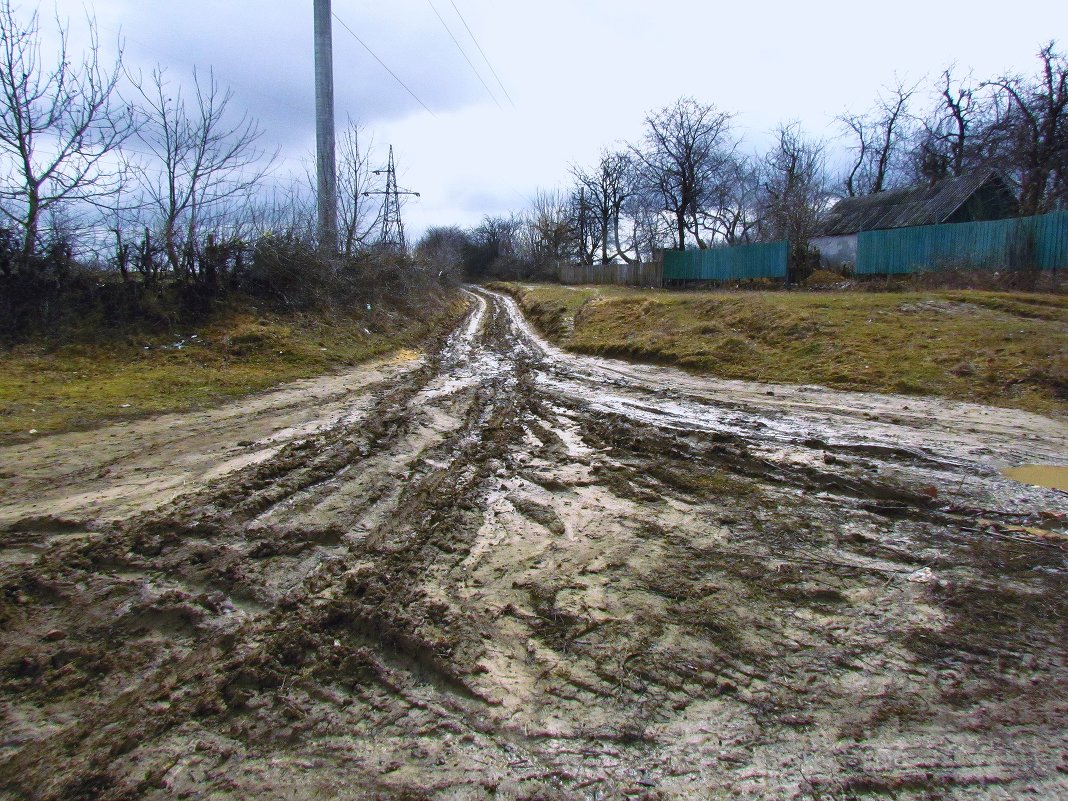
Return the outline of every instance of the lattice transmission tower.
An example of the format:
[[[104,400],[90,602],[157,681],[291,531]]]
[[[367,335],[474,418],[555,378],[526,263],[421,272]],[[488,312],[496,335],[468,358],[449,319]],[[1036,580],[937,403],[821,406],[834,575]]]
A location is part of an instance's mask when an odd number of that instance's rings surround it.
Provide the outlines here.
[[[379,240],[379,248],[403,252],[407,249],[401,212],[400,195],[419,197],[421,193],[398,188],[393,150],[390,145],[388,165],[386,169],[372,171],[376,175],[386,174],[386,186],[384,190],[363,192],[364,196],[384,195],[381,219],[381,230]]]

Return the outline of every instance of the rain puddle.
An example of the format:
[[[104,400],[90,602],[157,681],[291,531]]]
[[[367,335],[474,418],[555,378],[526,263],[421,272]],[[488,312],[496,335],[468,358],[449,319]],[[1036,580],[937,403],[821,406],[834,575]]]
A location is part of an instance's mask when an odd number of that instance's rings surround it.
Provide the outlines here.
[[[1068,493],[1068,466],[1062,465],[1027,464],[1003,469],[1002,474],[1009,478],[1020,482],[1058,490]]]

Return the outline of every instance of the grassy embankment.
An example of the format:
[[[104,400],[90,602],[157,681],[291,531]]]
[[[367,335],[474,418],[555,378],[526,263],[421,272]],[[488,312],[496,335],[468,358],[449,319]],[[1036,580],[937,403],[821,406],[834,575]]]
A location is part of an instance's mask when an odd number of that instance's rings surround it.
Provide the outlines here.
[[[796,293],[673,292],[609,287],[495,284],[516,297],[527,315],[549,338],[577,352],[674,365],[720,377],[785,383],[816,384],[842,389],[938,396],[1068,416],[1068,297],[1061,295],[971,291]]]
[[[400,349],[417,347],[424,338],[456,323],[464,302],[457,300],[416,321],[382,310],[361,317],[325,315],[284,315],[232,310],[203,325],[168,332],[92,331],[65,335],[62,340],[24,344],[0,350],[0,443],[31,437],[30,430],[43,434],[90,427],[118,419],[205,407],[289,381],[334,371]]]

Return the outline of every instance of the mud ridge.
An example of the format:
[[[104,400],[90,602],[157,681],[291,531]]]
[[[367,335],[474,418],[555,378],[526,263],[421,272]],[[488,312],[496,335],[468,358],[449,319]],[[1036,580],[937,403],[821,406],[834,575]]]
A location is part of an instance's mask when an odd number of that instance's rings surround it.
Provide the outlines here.
[[[193,429],[173,441],[175,462],[196,463],[202,479],[156,475],[169,497],[150,497],[151,475],[116,490],[114,511],[93,469],[63,473],[71,488],[56,507],[28,513],[33,499],[11,495],[0,538],[0,620],[6,635],[0,658],[0,796],[23,799],[303,798],[400,799],[812,798],[987,799],[1068,794],[1064,716],[1068,709],[1068,504],[1063,493],[1018,485],[1000,476],[991,453],[1040,462],[1068,446],[1064,427],[1025,414],[990,425],[968,408],[900,410],[893,399],[710,382],[676,371],[562,354],[536,336],[509,300],[473,289],[469,317],[421,361],[353,373],[315,418],[314,384],[281,392],[290,411],[285,429],[218,450],[219,465],[188,449],[206,440]],[[154,423],[113,434],[133,454]]]

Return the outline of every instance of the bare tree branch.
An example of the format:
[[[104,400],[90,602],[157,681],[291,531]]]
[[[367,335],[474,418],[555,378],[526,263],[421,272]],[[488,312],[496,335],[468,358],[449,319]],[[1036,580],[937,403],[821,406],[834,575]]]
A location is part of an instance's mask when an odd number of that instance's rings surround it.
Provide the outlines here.
[[[101,64],[99,41],[94,19],[88,19],[90,47],[78,63],[69,54],[67,26],[56,20],[61,44],[53,65],[46,65],[41,54],[38,13],[34,12],[28,21],[20,22],[9,0],[0,0],[0,143],[0,159],[3,175],[0,181],[0,212],[21,229],[24,260],[35,250],[42,215],[61,206],[77,203],[102,204],[121,187],[122,170],[111,156],[133,132],[133,124],[127,109],[117,102],[116,86],[121,69],[121,53],[111,68]]]

